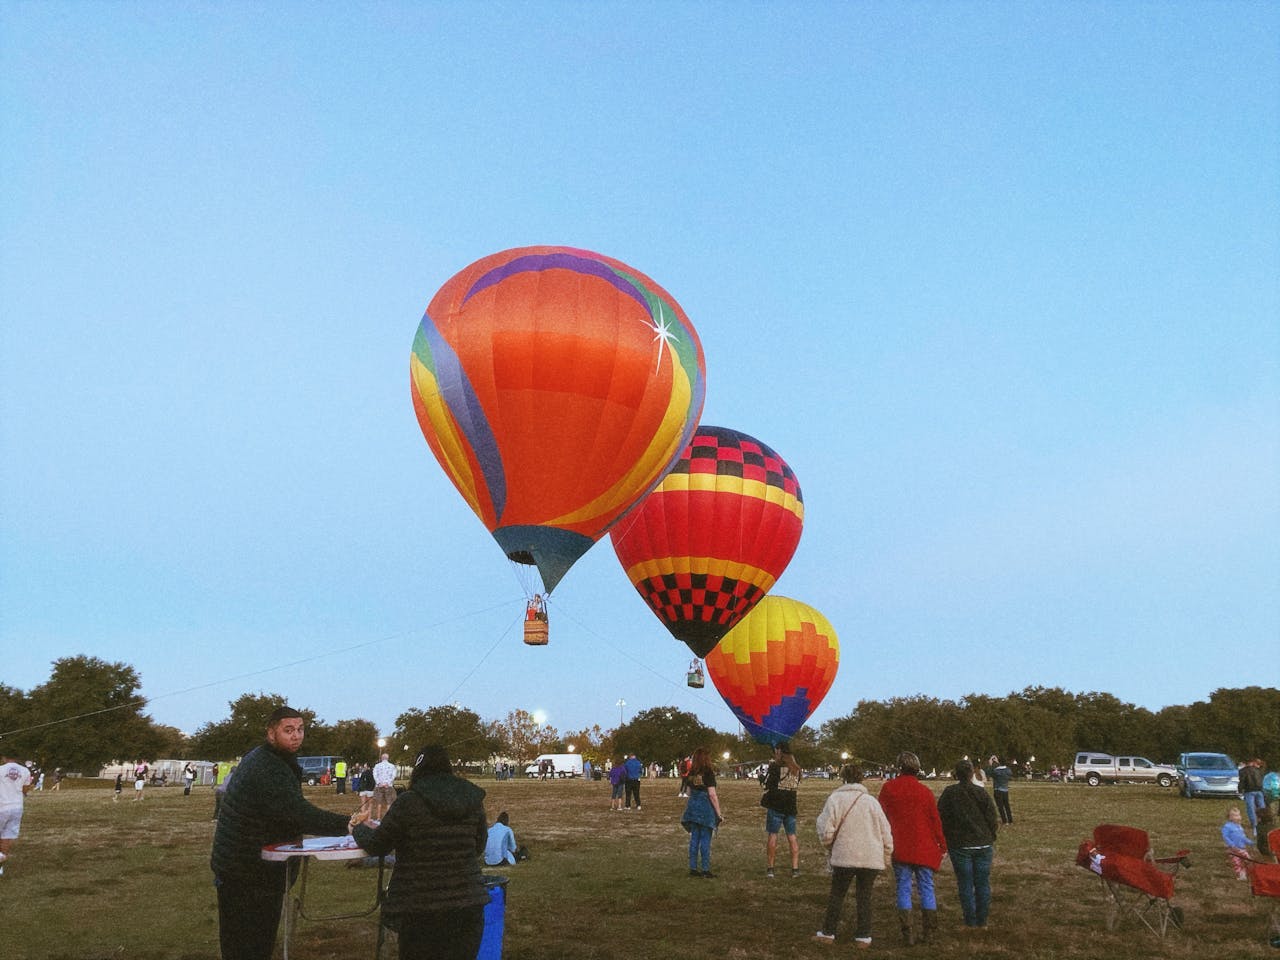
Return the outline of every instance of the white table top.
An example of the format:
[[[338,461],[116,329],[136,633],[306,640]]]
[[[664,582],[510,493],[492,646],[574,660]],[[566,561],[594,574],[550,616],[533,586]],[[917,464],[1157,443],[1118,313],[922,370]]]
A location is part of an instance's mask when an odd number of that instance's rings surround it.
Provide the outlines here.
[[[268,861],[284,861],[300,857],[308,857],[320,860],[352,860],[370,856],[367,852],[358,846],[350,835],[340,837],[316,837],[306,838],[300,843],[284,843],[269,845],[262,849],[261,858]]]

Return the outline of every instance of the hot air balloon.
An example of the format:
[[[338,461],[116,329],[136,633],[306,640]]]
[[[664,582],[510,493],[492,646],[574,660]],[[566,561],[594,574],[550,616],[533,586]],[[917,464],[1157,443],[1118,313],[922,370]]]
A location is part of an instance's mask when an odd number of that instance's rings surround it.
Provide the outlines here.
[[[785,597],[769,595],[762,600],[708,655],[705,663],[715,687],[749,734],[758,742],[771,745],[790,739],[803,725],[824,698],[836,677],[840,650],[834,629],[822,614],[807,604]]]
[[[410,364],[413,405],[425,439],[452,482],[512,562],[537,567],[544,591],[551,592],[574,562],[667,473],[689,441],[704,403],[705,377],[702,349],[694,328],[676,301],[647,276],[616,260],[575,248],[543,246],[508,250],[478,260],[447,281],[430,302],[414,339]]]
[[[697,656],[703,657],[765,596],[792,558],[800,538],[803,521],[803,499],[794,472],[774,450],[747,434],[721,427],[700,425],[676,466],[648,496],[610,532],[611,543],[629,579],[673,636],[686,643]]]

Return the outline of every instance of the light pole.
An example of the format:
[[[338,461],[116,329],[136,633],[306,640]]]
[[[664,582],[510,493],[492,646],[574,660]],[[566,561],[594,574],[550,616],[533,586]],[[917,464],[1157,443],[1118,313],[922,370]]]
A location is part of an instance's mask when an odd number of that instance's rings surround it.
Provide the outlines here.
[[[623,708],[625,707],[626,703],[625,699],[620,698],[615,705],[619,707],[619,726],[623,726]]]

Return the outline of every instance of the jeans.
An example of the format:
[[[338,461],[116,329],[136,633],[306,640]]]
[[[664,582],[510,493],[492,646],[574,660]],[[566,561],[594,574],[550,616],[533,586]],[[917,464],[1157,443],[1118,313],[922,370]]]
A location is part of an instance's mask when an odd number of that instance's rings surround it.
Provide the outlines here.
[[[626,808],[631,808],[633,799],[637,808],[641,807],[640,796],[640,781],[637,779],[628,779],[624,781],[625,803]]]
[[[982,927],[986,925],[991,900],[990,873],[994,852],[991,846],[984,847],[952,849],[949,854],[958,885],[958,895],[961,905],[965,925],[971,927]]]
[[[907,910],[912,909],[912,884],[914,880],[919,896],[921,908],[925,910],[936,910],[936,901],[933,882],[934,870],[924,866],[900,863],[894,861],[893,867],[896,883],[896,900],[898,909]]]
[[[709,828],[695,824],[690,824],[689,849],[689,870],[694,871],[699,870],[699,856],[701,860],[701,871],[711,872],[711,846],[713,831]]]
[[[1252,828],[1256,837],[1257,827],[1257,812],[1266,805],[1265,795],[1263,791],[1248,791],[1243,794],[1243,799],[1247,815]]]
[[[879,870],[865,868],[850,868],[833,866],[828,904],[821,931],[835,936],[843,904],[850,884],[856,881],[855,892],[856,916],[854,938],[869,939],[871,935],[872,888]]]

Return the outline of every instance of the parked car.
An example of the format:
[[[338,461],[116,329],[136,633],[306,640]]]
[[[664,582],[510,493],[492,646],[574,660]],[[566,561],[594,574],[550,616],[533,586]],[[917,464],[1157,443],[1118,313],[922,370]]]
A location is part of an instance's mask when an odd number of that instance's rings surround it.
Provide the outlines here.
[[[1176,766],[1155,763],[1144,757],[1131,755],[1114,755],[1084,751],[1077,754],[1072,769],[1073,779],[1082,779],[1091,786],[1107,783],[1125,782],[1154,783],[1167,788],[1174,784],[1180,776]]]
[[[325,773],[332,772],[338,763],[344,759],[340,756],[324,755],[322,756],[301,756],[296,758],[302,773],[302,781],[310,785],[314,785],[320,782]]]
[[[1230,756],[1220,753],[1190,752],[1179,755],[1178,769],[1182,780],[1182,795],[1191,798],[1202,796],[1239,796],[1239,782],[1237,766]]]

